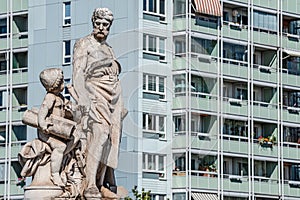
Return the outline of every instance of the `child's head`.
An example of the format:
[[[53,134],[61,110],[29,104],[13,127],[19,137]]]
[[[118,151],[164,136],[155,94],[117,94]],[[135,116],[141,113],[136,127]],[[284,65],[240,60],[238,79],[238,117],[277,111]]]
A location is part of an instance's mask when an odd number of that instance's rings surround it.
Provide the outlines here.
[[[50,68],[43,70],[40,74],[40,80],[42,84],[45,88],[47,92],[55,92],[53,91],[61,92],[62,90],[62,86],[64,82],[64,80],[63,71],[59,68]]]

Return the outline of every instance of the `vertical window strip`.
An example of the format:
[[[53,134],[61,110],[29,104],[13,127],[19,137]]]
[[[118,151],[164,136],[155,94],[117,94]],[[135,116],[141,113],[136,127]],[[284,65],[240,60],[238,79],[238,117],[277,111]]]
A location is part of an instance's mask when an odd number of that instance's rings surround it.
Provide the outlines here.
[[[71,62],[71,41],[69,40],[65,41],[63,41],[63,64],[70,64]]]
[[[63,24],[64,26],[68,26],[71,25],[71,2],[64,2],[63,5],[63,17],[64,15]]]

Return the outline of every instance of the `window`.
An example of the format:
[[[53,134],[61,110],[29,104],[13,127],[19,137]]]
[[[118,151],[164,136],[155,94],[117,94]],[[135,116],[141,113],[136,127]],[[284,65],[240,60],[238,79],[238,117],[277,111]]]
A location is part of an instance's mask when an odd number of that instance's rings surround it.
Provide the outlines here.
[[[19,72],[21,68],[22,69],[27,68],[28,66],[28,55],[27,51],[25,52],[18,52],[13,54],[13,66],[14,72]]]
[[[165,179],[166,178],[165,174],[166,164],[166,155],[159,155],[155,154],[143,153],[143,178],[147,178],[154,179],[161,178]]]
[[[165,200],[166,199],[166,195],[164,194],[150,194],[150,199],[148,200]]]
[[[147,59],[159,60],[164,61],[165,59],[166,40],[166,38],[152,35],[144,34],[143,37],[143,57]]]
[[[224,58],[235,60],[243,61],[247,61],[247,47],[245,46],[233,44],[224,42],[223,55]]]
[[[290,175],[289,173],[290,180],[299,181],[300,181],[300,165],[298,165],[294,164],[296,165],[291,165],[290,170]]]
[[[283,65],[286,70],[287,68],[288,74],[299,75],[300,75],[300,57],[296,57],[293,56],[289,57],[283,61]]]
[[[7,67],[7,56],[8,56],[6,52],[4,53],[0,53],[0,73],[6,73]]]
[[[69,39],[68,41],[64,41],[63,44],[63,64],[70,64],[71,62],[71,42]]]
[[[71,81],[69,80],[71,79],[66,79],[64,80],[65,84],[64,91],[63,90],[63,95],[66,99],[70,100],[70,98],[71,96],[67,87],[68,83],[69,85]]]
[[[298,127],[284,127],[283,131],[284,137],[283,136],[284,142],[289,142],[296,143],[300,144],[300,128]]]
[[[143,98],[158,100],[164,100],[166,96],[165,92],[166,78],[166,77],[156,75],[144,74],[143,77]]]
[[[12,99],[13,103],[13,107],[17,108],[15,109],[27,108],[27,88],[14,88],[13,91]]]
[[[245,88],[236,88],[236,99],[247,100],[248,98],[248,90]]]
[[[254,11],[253,21],[253,25],[255,28],[268,30],[275,31],[277,30],[277,16],[274,14],[266,13],[264,12]]]
[[[11,139],[11,140],[15,142],[18,141],[22,142],[26,142],[27,136],[27,130],[25,125],[13,125],[12,128],[13,134],[12,132]]]
[[[63,21],[64,19],[63,24],[65,26],[70,26],[71,24],[71,2],[64,2],[63,5],[63,14],[64,18]]]
[[[211,55],[211,54],[217,43],[216,40],[209,40],[200,38],[192,37],[191,50],[194,53],[202,54]]]
[[[179,134],[181,132],[182,132],[186,131],[185,124],[186,124],[185,119],[185,115],[180,115],[178,116],[174,116],[173,119],[175,126],[175,132]]]
[[[2,35],[6,35],[7,33],[7,19],[5,18],[1,19],[0,20],[0,38],[1,36]]]
[[[225,119],[223,126],[223,133],[226,135],[230,135],[241,136],[246,137],[248,135],[247,132],[247,122],[245,121],[239,121],[235,120]]]
[[[158,134],[159,138],[164,139],[165,137],[165,132],[166,116],[162,115],[152,114],[147,113],[143,113],[143,129],[145,133],[154,134]]]
[[[4,126],[0,126],[0,146],[5,145],[6,137],[6,127]],[[0,170],[1,172],[1,168]],[[0,175],[1,177],[1,173]]]
[[[160,20],[165,20],[165,12],[166,14],[165,7],[166,1],[164,0],[143,0],[143,9],[144,13],[149,14],[156,15],[160,17]]]

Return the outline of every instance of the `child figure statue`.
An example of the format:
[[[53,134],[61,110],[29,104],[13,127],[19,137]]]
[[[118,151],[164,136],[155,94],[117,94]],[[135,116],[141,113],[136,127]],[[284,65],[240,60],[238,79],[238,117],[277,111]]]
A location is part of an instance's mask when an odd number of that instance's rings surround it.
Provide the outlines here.
[[[51,179],[54,184],[63,188],[65,185],[60,175],[60,171],[64,155],[70,135],[64,135],[61,133],[53,134],[52,130],[54,125],[52,118],[71,118],[71,114],[70,110],[71,106],[71,102],[65,98],[61,93],[64,88],[64,78],[62,70],[58,68],[51,68],[43,70],[40,74],[40,80],[47,92],[42,103],[38,113],[38,126],[40,130],[38,134],[40,140],[48,144],[52,148],[50,167],[51,165]]]

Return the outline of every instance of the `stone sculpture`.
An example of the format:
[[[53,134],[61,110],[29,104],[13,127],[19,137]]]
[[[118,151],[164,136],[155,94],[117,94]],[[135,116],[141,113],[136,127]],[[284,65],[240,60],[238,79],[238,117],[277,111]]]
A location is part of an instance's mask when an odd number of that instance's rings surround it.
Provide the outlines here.
[[[121,71],[121,66],[117,61],[111,48],[106,42],[110,27],[113,21],[113,14],[108,8],[98,8],[94,10],[92,18],[93,32],[89,35],[78,40],[74,45],[73,60],[73,85],[68,87],[70,93],[76,102],[67,101],[60,93],[64,88],[62,70],[55,68],[47,69],[41,72],[40,79],[47,92],[43,102],[39,110],[29,110],[25,112],[23,119],[24,123],[39,129],[38,138],[26,144],[18,156],[23,167],[22,176],[33,176],[33,186],[58,187],[55,197],[79,199],[99,199],[104,198],[119,199],[121,190],[125,196],[124,189],[116,186],[114,171],[118,164],[119,143],[121,138],[122,122],[128,111],[123,106],[120,83],[118,76]],[[35,195],[30,193],[29,198]],[[41,173],[44,177],[39,176]]]

